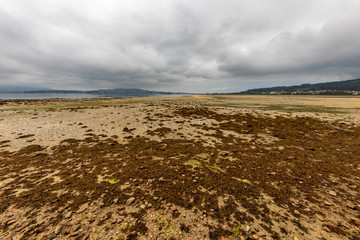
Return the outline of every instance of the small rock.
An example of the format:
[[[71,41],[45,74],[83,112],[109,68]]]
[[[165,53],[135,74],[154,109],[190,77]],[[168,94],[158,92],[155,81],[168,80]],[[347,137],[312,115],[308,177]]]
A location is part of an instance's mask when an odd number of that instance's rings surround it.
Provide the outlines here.
[[[248,225],[245,226],[245,231],[248,232],[251,230],[250,226]]]
[[[60,226],[59,224],[55,229],[54,233],[57,235],[61,232],[62,228],[61,224]]]
[[[153,198],[155,201],[159,199],[157,196],[154,196]]]
[[[349,202],[349,204],[348,202],[346,206],[351,209],[355,210],[356,208],[356,206],[352,203]]]
[[[88,225],[86,225],[81,228],[85,231],[88,231],[90,228],[90,226]]]
[[[230,154],[227,152],[221,152],[221,154],[220,152],[221,156],[228,156]]]
[[[115,204],[117,204],[119,200],[120,199],[114,199],[113,202]]]
[[[84,203],[86,204],[81,205],[77,212],[77,213],[81,213],[85,211],[88,207],[89,206],[88,203]]]
[[[312,210],[308,207],[304,207],[306,208],[301,209],[306,212],[310,212]]]
[[[289,209],[288,205],[284,204],[279,205],[285,209]]]
[[[329,194],[332,196],[337,196],[337,193],[335,191],[331,190],[330,189]]]
[[[174,213],[175,212],[178,210],[176,207],[172,207],[171,209]]]
[[[324,204],[328,206],[332,206],[333,204],[327,201],[324,201]]]
[[[102,201],[100,201],[99,204],[100,207],[104,207],[105,203]]]
[[[80,233],[78,232],[74,232],[69,235],[70,237],[74,237],[78,235]]]
[[[147,207],[143,204],[141,204],[140,207],[141,209],[145,209]]]
[[[70,218],[72,216],[72,212],[70,210],[65,216],[65,218]]]
[[[259,239],[259,236],[255,234],[251,236],[253,237],[251,238],[255,239]]]
[[[281,151],[285,149],[285,147],[281,146],[280,146],[277,148]]]
[[[133,197],[129,198],[126,202],[126,205],[129,206],[135,201],[135,197]]]
[[[57,236],[55,233],[52,233],[48,235],[47,238],[49,240],[55,239]]]
[[[6,225],[7,223],[7,225],[11,225],[17,221],[14,219],[10,219],[12,220],[7,221]]]

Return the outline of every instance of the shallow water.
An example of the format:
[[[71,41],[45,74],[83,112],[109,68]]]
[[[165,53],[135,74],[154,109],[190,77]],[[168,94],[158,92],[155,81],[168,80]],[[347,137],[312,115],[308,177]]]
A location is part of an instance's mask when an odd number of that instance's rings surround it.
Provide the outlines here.
[[[0,99],[38,99],[59,98],[75,99],[82,98],[96,98],[117,97],[121,98],[138,97],[164,97],[162,96],[171,97],[177,97],[186,95],[184,94],[150,94],[132,93],[110,94],[105,94],[107,95],[101,94],[79,93],[0,93]]]

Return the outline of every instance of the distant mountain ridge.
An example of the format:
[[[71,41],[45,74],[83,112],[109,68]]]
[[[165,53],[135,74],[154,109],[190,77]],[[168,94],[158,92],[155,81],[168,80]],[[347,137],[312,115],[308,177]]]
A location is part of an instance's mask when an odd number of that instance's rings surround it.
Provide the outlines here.
[[[78,93],[99,94],[124,94],[130,93],[143,94],[182,94],[179,92],[171,92],[153,91],[135,88],[121,88],[109,89],[87,90],[62,90],[43,88],[26,87],[6,86],[0,86],[0,93],[42,93],[46,94],[51,93]]]
[[[290,86],[281,86],[265,88],[250,89],[242,92],[236,93],[234,94],[268,94],[272,93],[285,94],[326,94],[349,94],[349,92],[360,92],[360,78],[356,79],[331,82],[311,84],[305,84]]]
[[[5,86],[0,86],[0,92],[3,93],[21,92],[28,91],[37,91],[42,90],[40,91],[48,90],[52,90],[48,88],[31,87],[29,86],[17,86],[7,85]]]

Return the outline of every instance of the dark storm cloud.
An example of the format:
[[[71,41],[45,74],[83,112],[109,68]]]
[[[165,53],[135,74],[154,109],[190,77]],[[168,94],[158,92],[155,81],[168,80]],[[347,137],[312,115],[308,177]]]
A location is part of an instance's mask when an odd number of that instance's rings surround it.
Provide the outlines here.
[[[0,85],[34,85],[65,89],[83,89],[129,87],[177,91],[202,91],[239,90],[254,86],[258,87],[280,83],[291,84],[305,81],[309,82],[328,81],[356,77],[360,76],[360,36],[357,29],[360,22],[360,1],[325,0],[313,1],[288,0],[250,1],[229,0],[225,1],[206,0],[190,1],[170,0],[148,1],[137,0],[129,1],[98,1],[12,0],[0,5]]]

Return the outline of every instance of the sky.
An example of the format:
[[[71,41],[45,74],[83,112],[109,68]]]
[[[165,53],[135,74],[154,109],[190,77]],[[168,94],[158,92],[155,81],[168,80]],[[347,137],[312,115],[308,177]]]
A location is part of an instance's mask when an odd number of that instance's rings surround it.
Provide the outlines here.
[[[205,93],[210,92],[233,92],[254,88],[334,81],[360,78],[360,0],[195,0],[60,0],[0,0],[0,85],[11,85],[84,90],[114,88],[138,88],[165,91],[179,91]]]

